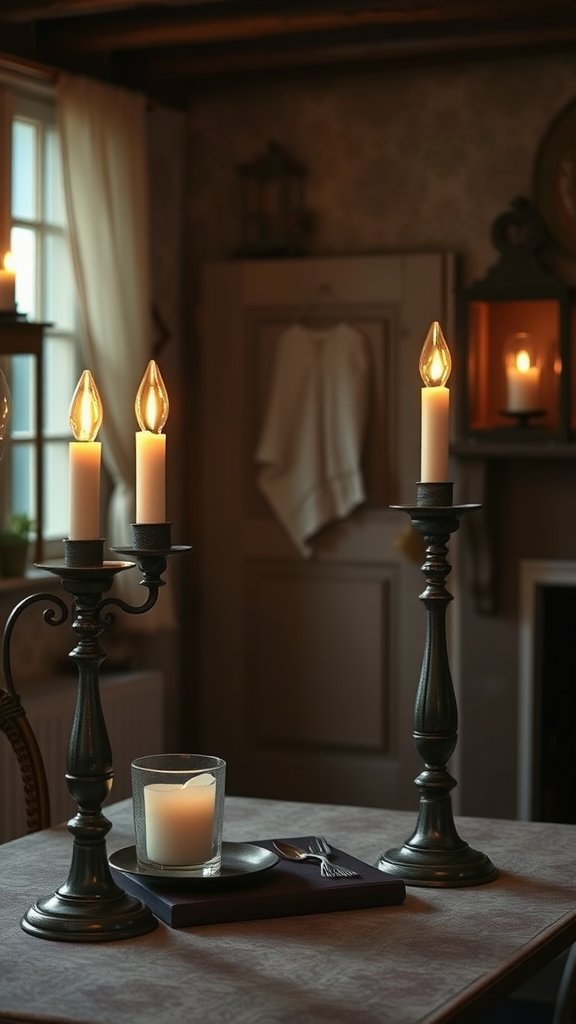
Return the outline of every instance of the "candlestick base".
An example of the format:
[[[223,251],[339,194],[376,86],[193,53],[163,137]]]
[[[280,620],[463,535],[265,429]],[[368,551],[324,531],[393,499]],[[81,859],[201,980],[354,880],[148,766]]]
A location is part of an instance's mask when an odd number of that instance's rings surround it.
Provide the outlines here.
[[[139,900],[118,889],[118,895],[109,895],[103,899],[97,895],[79,900],[77,895],[68,896],[62,890],[58,890],[51,896],[39,900],[26,912],[21,921],[22,929],[35,937],[58,941],[87,942],[109,941],[129,938],[152,932],[159,923],[149,909]]]
[[[427,767],[415,781],[421,790],[419,814],[414,832],[402,846],[382,854],[378,862],[379,869],[404,879],[408,884],[435,887],[461,887],[486,883],[496,879],[498,871],[486,855],[470,847],[457,833],[452,814],[450,790],[457,784],[444,768],[435,769]]]

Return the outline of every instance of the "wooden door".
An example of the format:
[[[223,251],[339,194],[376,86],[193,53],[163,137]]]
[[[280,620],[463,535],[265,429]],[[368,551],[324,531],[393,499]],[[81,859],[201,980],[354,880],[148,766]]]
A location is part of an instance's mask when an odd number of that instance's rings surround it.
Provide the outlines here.
[[[202,750],[224,756],[228,762],[227,791],[232,794],[407,808],[418,805],[413,779],[422,767],[412,744],[412,714],[423,649],[425,613],[418,596],[424,586],[419,565],[397,550],[398,539],[411,529],[407,515],[388,506],[413,502],[420,460],[420,401],[419,354],[431,321],[439,320],[451,341],[452,258],[443,254],[241,262],[206,265],[203,279],[202,330],[202,525],[200,543],[201,666],[198,735]],[[324,528],[312,541],[313,555],[307,559],[300,555],[258,489],[255,455],[266,406],[278,338],[286,328],[302,317],[321,326],[342,319],[362,331],[371,359],[368,423],[362,465],[367,501],[345,519]]]

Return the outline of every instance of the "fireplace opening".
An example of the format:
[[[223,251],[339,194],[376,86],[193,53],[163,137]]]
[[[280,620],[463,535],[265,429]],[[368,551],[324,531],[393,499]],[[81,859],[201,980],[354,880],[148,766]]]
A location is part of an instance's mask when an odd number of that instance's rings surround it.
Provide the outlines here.
[[[574,784],[574,775],[576,763],[576,679],[575,643],[576,627],[576,586],[540,584],[535,587],[534,612],[533,760],[533,820],[576,824],[576,788]]]

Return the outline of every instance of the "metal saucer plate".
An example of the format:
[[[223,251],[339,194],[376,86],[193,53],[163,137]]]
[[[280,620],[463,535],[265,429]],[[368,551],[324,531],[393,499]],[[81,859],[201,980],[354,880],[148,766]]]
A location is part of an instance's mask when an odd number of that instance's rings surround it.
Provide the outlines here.
[[[278,856],[265,848],[252,844],[223,842],[221,870],[218,874],[207,876],[192,876],[182,869],[159,869],[138,864],[135,846],[126,847],[110,855],[109,860],[110,866],[122,872],[155,882],[171,884],[175,881],[196,887],[210,887],[243,881],[270,868],[279,862]]]

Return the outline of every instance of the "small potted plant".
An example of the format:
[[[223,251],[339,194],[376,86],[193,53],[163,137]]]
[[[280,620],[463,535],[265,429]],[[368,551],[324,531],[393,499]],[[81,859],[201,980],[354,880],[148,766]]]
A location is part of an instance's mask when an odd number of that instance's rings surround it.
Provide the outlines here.
[[[0,577],[15,577],[24,575],[27,561],[30,533],[34,526],[34,521],[25,513],[15,513],[10,516],[7,526],[0,531]]]

